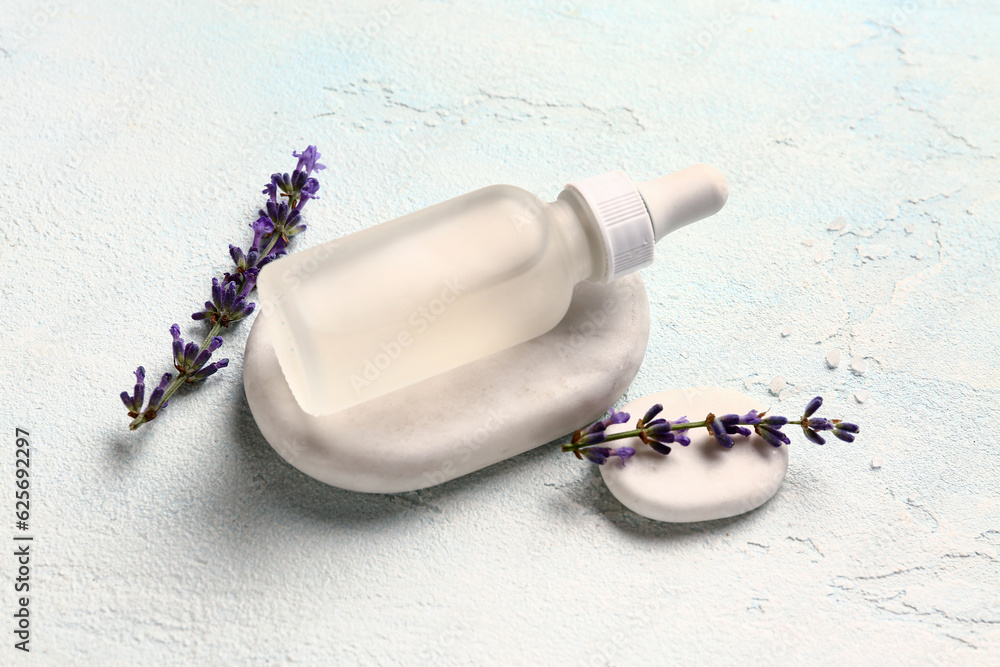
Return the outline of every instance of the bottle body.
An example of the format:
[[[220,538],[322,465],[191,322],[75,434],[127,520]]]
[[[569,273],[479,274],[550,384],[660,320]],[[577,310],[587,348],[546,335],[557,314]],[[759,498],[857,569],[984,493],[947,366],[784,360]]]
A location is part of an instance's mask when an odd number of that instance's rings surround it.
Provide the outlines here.
[[[590,277],[596,256],[595,239],[572,206],[562,201],[549,204],[514,186],[490,186],[272,263],[259,274],[258,289],[279,362],[296,399],[306,412],[316,415],[337,412],[534,338],[552,329],[567,312],[575,283]]]

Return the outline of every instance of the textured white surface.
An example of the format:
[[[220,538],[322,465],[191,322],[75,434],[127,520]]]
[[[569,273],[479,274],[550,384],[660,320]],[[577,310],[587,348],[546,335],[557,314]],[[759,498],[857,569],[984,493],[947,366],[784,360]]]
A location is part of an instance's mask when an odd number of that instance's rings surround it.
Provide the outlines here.
[[[759,507],[777,492],[785,476],[788,464],[788,447],[773,448],[757,435],[748,439],[734,435],[735,446],[725,449],[702,427],[688,431],[691,442],[688,446],[673,445],[670,454],[665,456],[655,452],[636,438],[615,442],[613,446],[632,446],[637,452],[624,466],[616,457],[601,467],[601,474],[611,493],[628,508],[645,517],[659,521],[676,522],[708,521],[735,516]],[[640,398],[622,407],[632,418],[628,424],[613,425],[607,432],[619,432],[635,428],[635,421],[657,402],[665,407],[660,417],[673,421],[685,416],[692,422],[702,420],[710,413],[721,415],[730,413],[745,414],[751,410],[763,411],[766,407],[751,396],[725,388],[702,387],[677,389]]]
[[[1000,501],[995,425],[1000,418],[1000,138],[996,110],[1000,101],[1000,16],[994,0],[906,2],[684,2],[398,1],[333,3],[83,1],[6,3],[0,31],[0,304],[0,413],[5,453],[16,424],[32,431],[37,495],[31,511],[37,539],[33,664],[251,663],[566,664],[787,661],[827,664],[991,663],[1000,647]],[[676,387],[711,385],[746,391],[777,411],[799,410],[809,396],[823,394],[830,413],[855,418],[865,430],[856,444],[815,447],[797,439],[782,490],[757,512],[709,524],[665,525],[638,518],[609,496],[597,471],[550,445],[425,492],[378,497],[339,491],[305,477],[274,454],[253,425],[240,382],[243,325],[226,344],[234,363],[194,394],[178,397],[149,431],[129,435],[117,396],[141,362],[154,374],[168,369],[170,323],[198,331],[186,318],[208,296],[209,276],[227,267],[226,244],[244,238],[268,174],[293,166],[289,151],[312,141],[325,153],[322,200],[309,205],[303,248],[490,183],[512,183],[552,197],[570,180],[617,168],[641,180],[701,161],[716,165],[730,180],[730,200],[719,216],[672,234],[645,277],[653,322],[645,363],[623,402]],[[0,610],[12,614],[12,557],[0,555]],[[4,457],[0,506],[9,513],[14,463]],[[844,363],[830,370],[823,357],[832,346],[844,351]],[[869,360],[864,376],[849,370],[854,356]],[[788,380],[778,397],[767,388],[777,374]],[[5,641],[0,663],[18,660]]]
[[[567,314],[554,329],[537,338],[411,386],[330,415],[314,416],[303,411],[287,383],[275,352],[265,311],[256,318],[244,351],[244,388],[255,422],[274,449],[291,464],[312,477],[347,490],[381,493],[412,491],[439,484],[543,445],[599,417],[623,395],[642,363],[650,328],[647,295],[638,274],[631,274],[609,285],[586,282],[577,285]]]

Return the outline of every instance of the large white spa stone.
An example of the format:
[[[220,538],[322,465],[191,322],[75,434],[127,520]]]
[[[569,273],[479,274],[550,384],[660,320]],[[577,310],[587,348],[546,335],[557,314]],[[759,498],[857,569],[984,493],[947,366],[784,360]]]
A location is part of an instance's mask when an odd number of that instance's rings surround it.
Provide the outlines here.
[[[614,496],[632,511],[655,520],[669,522],[695,522],[731,517],[759,507],[776,493],[785,476],[788,462],[788,447],[774,448],[757,435],[749,437],[733,436],[736,444],[730,449],[723,447],[703,427],[688,431],[691,441],[690,446],[671,445],[672,451],[667,457],[657,453],[637,439],[614,441],[614,446],[631,445],[637,453],[623,466],[619,459],[613,458],[601,468],[603,479]],[[750,409],[765,410],[764,406],[752,397],[730,389],[705,387],[674,390],[647,396],[632,402],[621,409],[633,416],[629,423],[609,427],[608,433],[633,429],[635,423],[653,404],[660,403],[665,407],[659,416],[672,421],[685,415],[691,421],[702,421],[709,412],[718,416],[729,413],[746,414]]]
[[[299,470],[326,483],[355,491],[387,493],[415,490],[450,480],[559,438],[598,417],[622,395],[638,371],[646,349],[649,326],[648,297],[637,273],[604,285],[584,282],[577,286],[568,314],[552,331],[521,345],[339,413],[315,417],[302,411],[285,380],[260,313],[245,345],[244,384],[249,405],[262,434],[277,452]]]

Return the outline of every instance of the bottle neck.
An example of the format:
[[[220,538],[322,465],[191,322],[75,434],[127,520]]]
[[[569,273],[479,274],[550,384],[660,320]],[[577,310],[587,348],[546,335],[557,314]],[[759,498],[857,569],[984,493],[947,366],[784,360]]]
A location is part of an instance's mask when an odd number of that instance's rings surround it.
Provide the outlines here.
[[[602,281],[606,272],[606,261],[604,257],[603,245],[598,232],[585,204],[574,197],[566,197],[564,191],[555,202],[550,202],[547,206],[554,229],[561,241],[577,282],[586,280]]]

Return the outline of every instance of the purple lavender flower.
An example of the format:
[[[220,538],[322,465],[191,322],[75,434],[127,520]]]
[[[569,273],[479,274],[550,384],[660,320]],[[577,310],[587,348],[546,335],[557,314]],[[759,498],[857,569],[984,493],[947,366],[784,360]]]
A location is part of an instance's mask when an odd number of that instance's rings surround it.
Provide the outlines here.
[[[326,169],[326,166],[317,162],[322,157],[314,145],[310,145],[301,153],[293,152],[293,156],[299,159],[295,170],[304,171],[307,175],[314,171],[320,171]]]
[[[636,451],[633,447],[624,446],[626,447],[620,447],[613,451],[611,455],[619,457],[623,466],[625,465],[627,459],[635,455]]]
[[[606,436],[604,423],[600,421],[594,423],[583,429],[577,430],[572,437],[572,443],[581,447],[600,443],[604,441]]]
[[[145,421],[150,421],[156,417],[160,411],[166,408],[169,402],[168,400],[160,401],[164,396],[167,387],[170,383],[172,379],[172,373],[164,373],[157,387],[152,391],[146,412],[142,416]]]
[[[227,328],[232,323],[237,322],[253,312],[255,304],[246,302],[246,295],[255,284],[256,273],[253,273],[253,282],[248,279],[242,290],[239,290],[235,282],[229,282],[224,285],[216,278],[212,278],[212,300],[205,303],[205,309],[192,314],[192,319],[197,320],[207,319],[214,325],[218,324]]]
[[[779,447],[783,444],[790,444],[790,439],[779,429],[788,423],[788,418],[781,416],[762,416],[760,413],[758,422],[754,427],[755,432],[765,440],[769,444],[775,447]]]
[[[755,425],[761,423],[761,417],[763,413],[759,413],[755,410],[751,410],[744,415],[740,417],[740,421],[744,424],[751,425]]]
[[[830,419],[822,418],[809,418],[807,421],[808,427],[816,431],[831,430],[835,427],[834,426]]]
[[[268,194],[270,201],[277,202],[279,190],[281,197],[286,198],[292,208],[297,208],[296,202],[300,197],[303,203],[309,199],[318,199],[317,193],[319,186],[317,179],[309,177],[306,172],[297,169],[290,175],[286,173],[282,174],[278,173],[272,174],[271,180],[262,192]]]
[[[245,255],[242,248],[230,244],[229,247],[230,256],[235,264],[236,274],[225,273],[224,282],[231,282],[239,278],[241,279],[246,270],[250,267],[255,267],[259,256],[259,250],[251,246],[251,247]]]
[[[818,431],[832,429],[833,425],[830,420],[823,418],[810,418],[823,403],[822,397],[818,396],[812,399],[806,406],[801,422],[801,427],[806,438],[818,445],[824,445],[826,441],[823,437],[819,435]]]
[[[268,195],[268,200],[277,202],[277,195],[278,187],[274,177],[278,174],[273,174],[270,182],[266,184],[264,188],[261,192],[264,194]]]
[[[597,421],[585,428],[577,431],[573,434],[572,444],[581,446],[585,446],[599,443],[604,441],[606,437],[605,431],[608,426],[627,422],[630,418],[629,413],[621,412],[617,412],[611,408],[609,417],[603,420]]]
[[[174,363],[175,368],[182,372],[185,371],[183,367],[185,358],[185,344],[183,339],[180,334],[180,330],[179,325],[175,323],[170,328],[170,332],[173,339],[172,347]],[[197,354],[198,345],[191,343],[194,347],[194,354]]]
[[[228,366],[229,360],[228,358],[224,358],[207,365],[203,366],[187,377],[186,381],[190,383],[199,382],[212,375],[220,369]]]
[[[253,288],[256,283],[256,276],[262,268],[272,261],[285,254],[283,250],[279,252],[272,252],[264,257],[260,257],[259,251],[253,247],[245,254],[241,248],[230,245],[230,255],[235,263],[236,273],[226,272],[221,284],[236,283],[242,291],[249,281],[253,283],[249,289]]]
[[[306,225],[301,223],[301,217],[298,209],[289,207],[287,203],[283,202],[267,201],[266,209],[259,210],[260,216],[266,216],[273,226],[275,232],[286,244],[294,235],[306,230]]]
[[[250,248],[255,251],[259,251],[262,239],[269,237],[273,233],[274,229],[273,225],[267,216],[262,216],[249,225],[254,231],[254,236]]]
[[[671,430],[671,423],[664,419],[656,419],[651,422],[638,428],[640,439],[651,447],[655,451],[663,455],[668,455],[671,450],[669,443],[675,442],[677,435]]]
[[[595,446],[580,450],[579,450],[585,458],[598,465],[603,465],[612,454],[612,449],[608,447]]]
[[[662,455],[669,455],[672,449],[669,445],[663,442],[654,440],[649,440],[647,443],[653,450]]]
[[[757,433],[769,444],[775,447],[779,447],[783,444],[790,444],[790,439],[777,427],[762,423],[755,427]]]
[[[223,338],[215,335],[209,342],[208,346],[202,349],[195,342],[189,342],[185,345],[184,339],[180,335],[180,327],[175,323],[170,330],[173,340],[174,365],[180,376],[184,378],[185,382],[192,383],[200,381],[208,377],[228,365],[228,359],[223,359],[211,364],[206,365],[212,355],[223,343]]]
[[[299,159],[295,169],[291,174],[285,173],[274,173],[261,192],[267,195],[270,203],[277,204],[279,196],[286,199],[288,208],[294,211],[302,208],[309,199],[318,199],[319,181],[309,175],[314,171],[321,171],[327,167],[317,162],[322,155],[311,145],[301,153],[296,152],[292,154]],[[287,239],[292,234],[282,235]]]
[[[640,438],[645,442],[651,440],[663,443],[671,443],[675,441],[676,435],[672,429],[672,423],[664,419],[658,419],[640,428]]]
[[[586,459],[598,465],[603,465],[612,457],[619,457],[623,466],[628,458],[635,455],[635,449],[631,447],[622,447],[615,449],[604,446],[594,446],[578,450]]]
[[[823,402],[822,397],[818,396],[812,399],[807,405],[803,414],[803,419],[810,417],[820,408]]]
[[[663,405],[658,403],[649,408],[637,425],[637,428],[642,428],[642,426],[650,424],[663,409]]]
[[[824,445],[826,441],[816,431],[804,426],[803,431],[806,438],[818,445]]]
[[[316,193],[319,188],[319,183],[317,179],[309,177],[301,189],[301,202],[300,206],[310,199],[318,199],[319,197]]]
[[[716,418],[720,421],[724,427],[729,428],[734,426],[739,423],[740,419],[740,415],[729,413],[731,414],[725,414]]]
[[[733,447],[735,443],[727,432],[726,426],[721,419],[710,413],[705,419],[709,432],[719,443],[728,448]]]
[[[687,417],[682,417],[672,423],[662,418],[652,419],[662,411],[662,405],[658,404],[652,407],[636,425],[640,439],[655,451],[663,455],[669,454],[671,450],[670,443],[678,443],[684,446],[690,445],[690,439],[685,433],[688,429],[674,429],[675,426],[688,423]]]
[[[169,373],[164,375],[143,410],[145,370],[141,367],[136,371],[137,383],[132,395],[122,391],[121,398],[131,418],[130,428],[134,430],[157,415],[167,404],[171,396],[181,384],[201,381],[228,365],[228,358],[209,363],[212,354],[222,343],[221,330],[251,314],[256,306],[247,299],[255,287],[258,273],[263,266],[286,253],[291,238],[305,230],[300,211],[308,200],[318,198],[319,182],[310,176],[311,172],[326,169],[318,160],[322,155],[311,145],[301,152],[292,152],[299,162],[292,174],[274,174],[263,192],[268,195],[268,200],[258,219],[251,223],[253,239],[246,253],[241,247],[230,245],[230,253],[234,266],[233,270],[226,272],[221,282],[216,278],[212,278],[212,300],[205,303],[205,309],[192,314],[193,320],[207,320],[213,327],[202,344],[184,341],[176,324],[171,328],[174,365],[178,372],[176,380]],[[288,201],[277,202],[279,191]]]
[[[834,423],[832,432],[834,436],[846,442],[854,442],[855,436],[859,431],[859,428],[856,424],[840,421]]]
[[[137,417],[142,409],[144,398],[145,386],[144,382],[145,378],[145,367],[139,366],[134,373],[136,377],[136,382],[133,393],[131,396],[126,392],[121,392],[121,399],[128,411],[128,415],[133,418]]]
[[[604,420],[605,428],[613,424],[619,424],[626,423],[630,418],[630,414],[626,412],[616,411],[614,409],[610,409],[610,416]]]
[[[739,425],[743,419],[740,415],[734,414],[727,414],[717,418],[721,421],[725,428],[726,434],[731,435],[738,434],[747,437],[751,436],[751,431]]]

